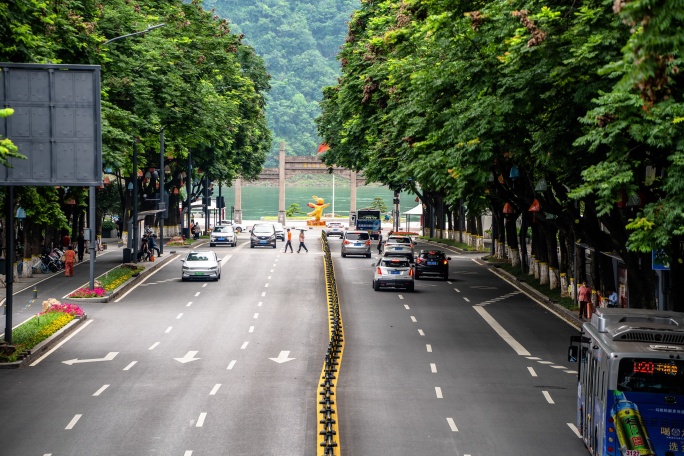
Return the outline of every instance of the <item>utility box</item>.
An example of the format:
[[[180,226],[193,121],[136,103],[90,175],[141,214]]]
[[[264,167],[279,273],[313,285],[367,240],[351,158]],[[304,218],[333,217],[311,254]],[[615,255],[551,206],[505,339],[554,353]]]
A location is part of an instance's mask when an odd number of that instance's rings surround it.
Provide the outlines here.
[[[123,251],[123,262],[126,263],[131,263],[132,261],[132,249],[130,248],[124,248]]]

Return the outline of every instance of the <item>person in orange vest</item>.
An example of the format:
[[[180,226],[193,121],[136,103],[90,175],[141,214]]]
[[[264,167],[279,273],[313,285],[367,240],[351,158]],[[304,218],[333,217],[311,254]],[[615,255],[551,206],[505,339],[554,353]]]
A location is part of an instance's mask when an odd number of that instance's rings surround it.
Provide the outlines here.
[[[287,251],[288,245],[292,253],[294,253],[291,241],[292,239],[292,234],[290,229],[288,227],[287,232],[287,240],[284,251],[286,253]]]
[[[64,252],[65,272],[65,277],[74,277],[74,265],[76,258],[76,253],[73,249],[72,246],[68,246],[66,251]]]

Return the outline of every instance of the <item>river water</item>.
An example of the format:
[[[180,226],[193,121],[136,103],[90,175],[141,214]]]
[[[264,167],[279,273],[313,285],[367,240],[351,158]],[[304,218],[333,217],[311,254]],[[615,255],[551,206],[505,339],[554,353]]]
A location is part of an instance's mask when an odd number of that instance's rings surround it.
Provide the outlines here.
[[[334,199],[332,185],[317,187],[300,187],[294,186],[285,188],[285,210],[289,208],[292,203],[297,203],[304,214],[311,211],[307,204],[314,202],[312,195],[323,199],[331,205],[323,211],[326,216],[333,213],[340,217],[347,217],[349,213],[351,188],[347,186],[334,187]],[[269,216],[277,216],[279,207],[279,190],[277,186],[242,186],[242,219],[258,220],[262,217]],[[381,197],[390,212],[393,206],[393,192],[385,187],[371,186],[357,187],[357,209],[369,207],[376,197]],[[235,205],[234,187],[222,187],[221,192],[225,198],[226,208],[226,216],[230,217],[230,207]],[[401,194],[401,212],[414,208],[417,204],[415,195],[405,192]],[[214,196],[218,196],[218,189],[214,189]]]

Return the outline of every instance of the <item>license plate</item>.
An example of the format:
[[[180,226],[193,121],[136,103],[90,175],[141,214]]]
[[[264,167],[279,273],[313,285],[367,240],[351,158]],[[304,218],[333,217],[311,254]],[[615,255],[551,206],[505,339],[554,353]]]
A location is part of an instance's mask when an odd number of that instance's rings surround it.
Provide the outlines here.
[[[390,274],[401,274],[401,271],[400,271],[392,270],[394,271],[390,271]]]
[[[427,265],[437,265],[437,262],[433,261],[429,261],[428,260]]]
[[[359,243],[355,243],[354,246],[356,247],[360,247],[364,244]]]
[[[220,237],[216,239],[219,241],[225,241],[225,238],[224,237]]]
[[[265,244],[268,242],[265,240],[260,240],[259,243],[261,244]]]
[[[396,250],[401,251],[405,249],[402,247],[395,247],[394,250]]]
[[[194,275],[197,276],[202,276],[205,274],[201,272],[195,272]]]

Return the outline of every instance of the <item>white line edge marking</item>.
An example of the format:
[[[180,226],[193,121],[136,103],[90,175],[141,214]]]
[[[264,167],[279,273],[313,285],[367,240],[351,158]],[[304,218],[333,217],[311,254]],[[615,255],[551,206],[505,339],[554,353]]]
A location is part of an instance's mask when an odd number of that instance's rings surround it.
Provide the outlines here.
[[[555,403],[551,397],[548,391],[542,391],[543,394],[549,404],[555,404]]]
[[[166,334],[170,333],[173,328],[174,327],[170,326],[165,330],[165,333],[168,333]]]
[[[568,426],[578,438],[581,438],[581,436],[576,426],[572,423],[566,423]]]
[[[458,432],[458,429],[453,419],[453,418],[448,417],[446,419],[452,432]]]
[[[76,414],[69,423],[66,427],[65,430],[69,430],[73,429],[82,416],[82,414]]]
[[[216,384],[213,388],[209,394],[210,395],[216,395],[216,394],[221,386],[221,384]]]
[[[430,364],[431,368],[431,372],[433,373],[437,373],[436,363],[432,363]]]
[[[150,346],[148,350],[152,350],[156,348],[160,343],[161,342],[156,342],[151,346]]]
[[[553,367],[551,368],[558,369],[568,369],[567,367],[558,365],[554,365],[550,367]]]
[[[137,361],[133,361],[127,365],[123,370],[126,371],[130,370],[136,363],[137,365]]]
[[[422,329],[418,329],[419,334],[422,336],[423,336],[425,335]]]
[[[432,352],[432,348],[431,344],[426,344],[426,346],[427,352],[431,353]]]
[[[532,377],[537,377],[537,375],[533,367],[527,367],[527,368],[529,372]]]
[[[550,361],[548,361],[540,360],[536,362],[540,363],[538,364],[549,365],[554,363]]]
[[[241,349],[246,349],[247,345],[248,347],[249,342],[247,341],[243,343],[241,347]]]
[[[473,309],[480,314],[480,315],[492,328],[499,336],[515,350],[518,355],[525,356],[530,356],[530,353],[506,331],[483,307],[477,306],[473,306]]]
[[[98,396],[103,392],[110,386],[109,384],[105,384],[92,395],[93,397]]]
[[[60,342],[53,348],[37,359],[32,363],[28,366],[33,367],[40,363],[42,360],[51,354],[87,326],[95,320],[88,320],[80,326],[81,327],[76,330]]]
[[[443,396],[442,391],[440,387],[435,387],[435,389],[436,397],[441,399]]]
[[[132,287],[132,288],[112,302],[118,303],[139,286],[145,282],[151,277],[168,265],[172,263],[179,256],[175,256],[177,257],[172,259],[160,266],[145,277],[137,284]]]
[[[227,370],[232,370],[236,363],[236,360],[232,360],[229,364],[227,368]]]
[[[200,413],[200,414],[196,424],[196,427],[202,427],[204,423],[207,413],[205,412]]]
[[[534,357],[530,356],[531,357],[527,357],[527,359],[532,360],[538,360],[542,359],[538,357]]]

